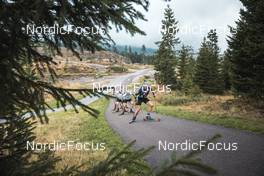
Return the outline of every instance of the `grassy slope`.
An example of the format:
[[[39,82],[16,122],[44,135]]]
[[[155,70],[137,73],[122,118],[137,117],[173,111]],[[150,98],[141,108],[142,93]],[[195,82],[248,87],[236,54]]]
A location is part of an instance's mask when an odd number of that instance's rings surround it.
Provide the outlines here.
[[[54,140],[59,141],[65,141],[92,142],[96,143],[97,142],[101,143],[104,142],[106,143],[106,150],[104,151],[56,151],[56,156],[62,157],[62,160],[56,164],[56,169],[61,170],[66,166],[79,165],[85,162],[89,162],[85,167],[91,167],[95,162],[103,160],[107,155],[110,150],[114,148],[119,149],[124,145],[118,135],[116,135],[108,125],[104,117],[104,111],[108,103],[107,99],[101,99],[95,102],[90,106],[100,111],[99,117],[97,119],[83,111],[77,114],[72,110],[70,110],[67,112],[61,112],[53,113],[49,115],[49,124],[40,125],[40,123],[35,130],[37,137],[37,142],[53,142]]]
[[[54,98],[50,98],[47,102],[50,107],[53,108],[58,108],[61,106],[57,107],[57,102]],[[84,96],[80,94],[73,94],[74,97],[78,100],[80,100],[84,98]],[[68,103],[67,104],[68,106]]]
[[[220,125],[226,127],[250,131],[255,132],[264,133],[264,119],[250,118],[252,119],[239,117],[234,117],[209,113],[203,113],[183,111],[175,106],[161,105],[160,103],[157,107],[158,113],[166,115],[174,116],[175,117],[185,119],[192,120],[215,125]]]
[[[264,118],[260,117],[255,117],[257,111],[253,111],[253,114],[247,114],[246,116],[242,116],[239,112],[242,111],[242,115],[246,109],[242,109],[235,106],[234,108],[238,108],[236,113],[231,113],[227,114],[223,113],[223,109],[219,108],[220,104],[224,102],[218,101],[213,101],[218,108],[215,108],[211,111],[206,108],[201,111],[196,112],[191,109],[195,106],[200,106],[200,104],[206,105],[209,109],[212,104],[210,104],[210,97],[203,95],[194,106],[190,106],[186,109],[182,109],[182,105],[193,104],[194,100],[184,96],[180,96],[181,92],[173,93],[168,95],[164,94],[159,94],[157,98],[158,102],[157,103],[157,109],[158,113],[175,117],[190,120],[216,125],[243,130],[260,133],[264,133]],[[145,79],[149,81],[149,83],[153,83],[153,80],[146,77],[142,77],[138,82],[143,82]],[[168,101],[174,105],[164,105],[161,100],[162,98]],[[147,110],[146,109],[146,105],[145,107],[143,103],[143,109]],[[246,105],[242,104],[242,107]]]

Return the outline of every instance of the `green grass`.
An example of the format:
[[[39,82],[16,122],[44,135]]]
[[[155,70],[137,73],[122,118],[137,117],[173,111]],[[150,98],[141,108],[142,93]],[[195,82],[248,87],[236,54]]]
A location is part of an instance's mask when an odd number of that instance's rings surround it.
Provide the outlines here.
[[[57,101],[55,99],[51,99],[47,102],[48,104],[51,108],[59,108],[61,105],[58,107],[57,106]],[[84,99],[83,95],[79,94],[74,96],[77,100],[81,100],[83,97]]]
[[[108,100],[104,98],[99,99],[101,100],[95,102],[95,103],[91,104],[91,107],[97,110],[99,110],[100,114],[97,118],[91,117],[85,113],[81,113],[80,116],[82,122],[78,131],[74,131],[71,135],[72,138],[77,137],[81,141],[105,142],[108,149],[120,149],[124,146],[119,136],[109,127],[107,122],[104,117],[104,113],[106,108],[108,104]]]
[[[213,114],[205,113],[199,113],[183,111],[175,106],[161,105],[157,105],[157,107],[158,113],[184,119],[192,120],[210,124],[223,126],[225,127],[238,129],[243,130],[260,133],[264,133],[264,119],[250,118],[233,117],[229,116]]]
[[[126,72],[129,70],[127,68],[120,66],[111,66],[109,67],[110,71],[117,73],[121,73]]]
[[[164,96],[162,97],[161,98],[161,103],[165,105],[185,105],[189,103],[202,101],[206,101],[210,100],[210,96],[196,96],[192,97],[188,96]]]
[[[120,137],[109,127],[104,117],[105,108],[106,108],[108,104],[108,99],[102,98],[97,101],[91,104],[90,107],[96,109],[100,112],[98,117],[96,118],[90,115],[82,110],[78,113],[73,110],[69,110],[66,112],[57,112],[49,114],[49,124],[38,124],[35,130],[36,136],[37,137],[36,142],[45,142],[62,141],[60,142],[70,141],[96,143],[105,143],[105,150],[87,151],[66,151],[56,151],[55,155],[61,158],[62,160],[56,164],[55,169],[59,171],[63,169],[67,166],[75,166],[87,163],[83,169],[90,168],[96,163],[105,159],[110,151],[113,149],[120,149],[125,145],[122,141]]]

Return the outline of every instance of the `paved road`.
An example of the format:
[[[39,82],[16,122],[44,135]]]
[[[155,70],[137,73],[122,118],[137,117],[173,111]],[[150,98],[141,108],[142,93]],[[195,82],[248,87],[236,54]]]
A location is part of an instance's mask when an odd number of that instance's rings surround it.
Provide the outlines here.
[[[121,137],[125,142],[129,142],[133,140],[138,140],[135,147],[138,148],[152,146],[156,147],[154,151],[146,158],[151,166],[157,166],[165,160],[169,158],[172,152],[173,151],[166,151],[161,146],[161,150],[158,149],[159,145],[159,142],[166,143],[181,143],[186,141],[195,142],[203,141],[211,137],[216,134],[221,134],[222,138],[218,140],[218,142],[225,143],[227,148],[230,143],[237,143],[238,151],[207,151],[201,154],[201,157],[204,162],[218,169],[218,175],[225,176],[264,176],[264,135],[259,135],[243,131],[205,124],[197,122],[180,119],[174,117],[164,116],[154,114],[155,117],[161,117],[161,122],[145,122],[142,120],[143,114],[141,113],[135,124],[127,124],[133,115],[127,114],[123,116],[119,116],[119,114],[111,112],[112,107],[110,105],[105,113],[106,118],[109,124]],[[117,81],[124,81],[121,83],[129,83],[137,74],[135,75],[125,76]],[[180,155],[187,152],[179,149],[176,152]]]
[[[120,135],[125,142],[129,142],[137,139],[136,148],[156,146],[156,149],[146,158],[151,166],[158,166],[161,162],[170,157],[171,151],[158,150],[159,142],[160,141],[164,143],[165,139],[168,143],[185,142],[186,139],[195,142],[201,141],[207,139],[215,134],[220,134],[223,136],[218,142],[233,143],[238,143],[238,151],[209,151],[202,154],[201,157],[204,162],[210,164],[218,169],[220,176],[264,176],[264,135],[258,135],[237,130],[225,128],[218,126],[209,125],[191,121],[174,118],[175,117],[161,116],[154,113],[154,116],[162,117],[162,122],[143,122],[142,119],[143,114],[141,114],[136,123],[129,125],[128,122],[131,117],[131,113],[120,117],[117,113],[111,113],[111,106],[109,106],[105,114],[110,126]],[[111,83],[112,85],[123,84],[128,84],[142,75],[150,73],[152,71],[145,69],[115,78]],[[98,99],[98,97],[87,97],[81,100],[84,104],[88,104]],[[186,152],[177,149],[177,153],[182,154]],[[63,111],[63,108],[59,108],[54,111]],[[68,109],[73,108],[70,106],[65,107]]]
[[[152,70],[150,69],[142,69],[144,70],[140,70],[133,73],[130,73],[123,75],[114,78],[109,85],[110,86],[112,86],[122,84],[122,85],[125,84],[132,82],[133,82],[133,80],[138,78],[143,75],[150,74],[152,74]],[[80,100],[80,102],[86,105],[87,105],[99,99],[101,97],[95,96],[88,96]],[[54,110],[48,109],[47,108],[46,113],[50,113],[64,111],[66,108],[66,110],[73,109],[72,105],[67,105],[63,108],[64,107],[54,108],[52,109]],[[27,118],[31,117],[31,114],[29,113],[27,113],[22,117]],[[0,124],[6,122],[6,120],[0,119]],[[78,107],[77,105],[76,107]]]
[[[136,71],[136,72],[123,75],[120,76],[113,79],[109,85],[108,85],[109,87],[122,84],[122,85],[125,84],[132,82],[136,79],[142,75],[149,74],[151,74],[152,71],[149,69],[144,69],[142,70]],[[91,96],[88,96],[80,100],[80,102],[87,105],[97,100],[98,100],[99,97],[95,96],[89,97]],[[60,108],[54,108],[54,110],[48,110],[45,112],[49,113],[54,112],[64,111],[64,108],[62,107],[58,107]],[[68,110],[73,108],[72,105],[66,105],[65,108],[66,109]]]

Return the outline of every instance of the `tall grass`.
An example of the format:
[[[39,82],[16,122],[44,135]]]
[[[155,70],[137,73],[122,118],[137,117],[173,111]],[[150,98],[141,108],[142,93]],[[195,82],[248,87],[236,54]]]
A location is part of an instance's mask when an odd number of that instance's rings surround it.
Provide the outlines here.
[[[167,95],[162,95],[159,100],[161,104],[166,105],[173,105],[177,106],[178,105],[185,105],[194,102],[207,101],[207,102],[213,99],[213,97],[206,95],[200,95],[194,96],[186,95],[179,93],[175,93]]]
[[[57,162],[55,170],[59,171],[64,170],[66,166],[70,167],[80,165],[84,163],[88,163],[81,169],[86,169],[92,167],[96,163],[103,160],[107,157],[109,151],[114,148],[121,149],[124,145],[119,137],[114,133],[105,120],[104,115],[104,111],[108,103],[107,99],[101,99],[93,103],[91,107],[96,109],[100,111],[98,118],[93,117],[87,113],[81,110],[77,115],[74,110],[70,110],[66,112],[59,112],[53,113],[49,115],[49,124],[39,124],[35,130],[37,138],[35,142],[46,143],[50,143],[54,141],[66,142],[67,141],[85,142],[104,143],[106,144],[106,150],[87,151],[81,150],[75,150],[55,151],[55,156],[61,157],[61,161]]]
[[[240,100],[235,99],[230,96],[218,96],[208,95],[202,94],[198,96],[191,96],[185,95],[180,92],[171,92],[173,93],[160,95],[157,98],[158,102],[157,107],[159,113],[166,115],[174,116],[180,118],[191,120],[198,121],[215,125],[220,125],[226,127],[233,128],[255,132],[264,133],[264,118],[257,118],[260,117],[259,113],[262,113],[258,109],[251,107],[246,107],[249,106]]]
[[[127,68],[119,66],[110,66],[109,69],[110,72],[114,72],[119,73],[127,72],[129,70]]]

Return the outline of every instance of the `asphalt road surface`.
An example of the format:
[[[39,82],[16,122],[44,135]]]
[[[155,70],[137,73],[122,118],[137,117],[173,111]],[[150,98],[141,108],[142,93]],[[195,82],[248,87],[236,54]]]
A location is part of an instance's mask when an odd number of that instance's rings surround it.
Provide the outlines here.
[[[127,84],[132,82],[136,79],[143,75],[150,74],[152,73],[152,70],[150,69],[144,69],[133,73],[128,73],[128,74],[115,77],[108,86],[113,86],[121,84]],[[81,99],[80,102],[87,105],[99,99],[101,97],[93,96],[91,97],[89,96],[86,97]],[[74,108],[71,106],[73,105],[66,105],[63,109],[63,107],[55,108],[52,110],[48,110],[45,112],[50,113],[55,112],[64,111],[64,108],[67,110]],[[77,105],[76,107],[78,107]]]
[[[146,113],[140,113],[135,123],[131,124],[128,123],[132,116],[132,114],[126,114],[121,116],[117,113],[112,112],[113,105],[111,101],[110,104],[105,114],[107,120],[112,129],[120,135],[123,141],[127,143],[136,140],[135,148],[140,148],[144,147],[155,146],[155,148],[146,159],[149,164],[154,167],[158,166],[171,156],[172,152],[175,151],[179,155],[185,154],[188,150],[175,147],[176,143],[183,143],[187,141],[189,143],[204,141],[216,134],[221,134],[222,136],[217,142],[221,143],[223,149],[224,144],[226,149],[229,149],[229,145],[235,145],[236,147],[230,147],[230,151],[205,150],[200,156],[203,162],[218,169],[218,175],[225,176],[264,176],[264,135],[256,134],[233,129],[186,120],[176,118],[157,114],[153,114],[153,116],[161,118],[161,122],[144,122],[143,117]],[[145,73],[147,71],[142,71],[128,76],[124,76],[116,81],[125,84],[130,82],[136,77]],[[232,148],[237,150],[232,152]],[[167,151],[164,147],[167,146]]]
[[[170,158],[172,152],[175,151],[179,156],[189,151],[178,149],[173,150],[173,143],[183,143],[187,141],[190,143],[202,141],[206,140],[216,134],[221,134],[222,138],[217,142],[225,143],[228,148],[229,144],[237,143],[237,151],[206,151],[200,155],[203,162],[209,164],[218,170],[218,175],[225,176],[264,176],[264,135],[260,135],[243,131],[191,121],[155,114],[152,116],[161,118],[161,122],[143,122],[143,116],[147,113],[140,113],[136,123],[130,124],[127,122],[132,118],[132,114],[126,114],[120,117],[118,113],[112,113],[112,106],[111,102],[105,114],[106,119],[113,130],[117,132],[126,143],[136,140],[135,148],[139,148],[153,146],[157,147],[146,158],[147,162],[153,167],[158,166],[165,160]],[[112,85],[123,84],[127,84],[143,75],[151,73],[149,68],[115,78],[111,82]],[[88,104],[98,99],[98,97],[87,97],[81,100],[84,104]],[[165,151],[164,147],[165,145],[165,140],[170,146],[171,151]],[[63,108],[59,108],[54,111],[63,111]],[[65,109],[70,109],[72,108],[69,104]],[[160,141],[163,146],[159,145]]]

